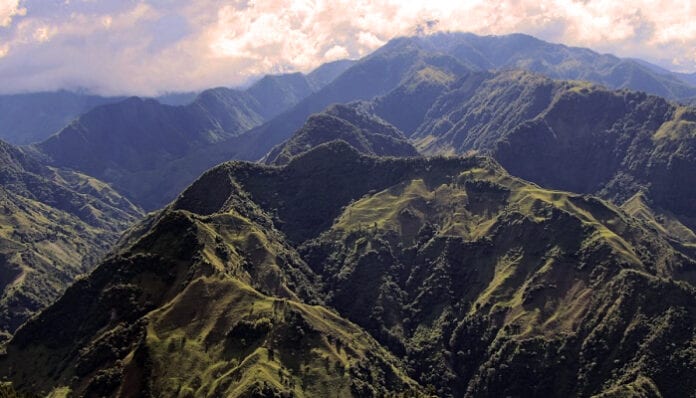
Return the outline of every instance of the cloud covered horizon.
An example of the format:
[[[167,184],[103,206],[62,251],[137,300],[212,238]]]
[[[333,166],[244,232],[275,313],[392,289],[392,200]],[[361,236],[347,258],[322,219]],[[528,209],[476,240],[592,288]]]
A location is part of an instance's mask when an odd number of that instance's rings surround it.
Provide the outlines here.
[[[547,41],[591,48],[596,51],[613,53],[619,56],[641,58],[672,70],[696,72],[696,6],[685,0],[637,0],[630,2],[603,0],[481,0],[459,1],[427,0],[405,1],[323,0],[275,1],[267,0],[0,0],[0,92],[6,93],[68,89],[81,89],[104,95],[157,95],[165,92],[194,91],[215,86],[235,86],[261,74],[297,71],[306,72],[326,62],[346,58],[360,58],[397,36],[412,35],[428,21],[437,21],[430,30],[434,32],[464,31],[481,34],[527,33]]]

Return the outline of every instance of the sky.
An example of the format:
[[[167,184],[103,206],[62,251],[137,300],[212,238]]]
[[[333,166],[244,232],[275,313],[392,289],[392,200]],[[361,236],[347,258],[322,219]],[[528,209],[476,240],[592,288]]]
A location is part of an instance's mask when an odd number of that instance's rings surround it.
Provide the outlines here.
[[[464,31],[483,34],[527,33],[548,41],[584,47],[625,57],[639,57],[675,71],[696,72],[696,3],[688,0],[643,0],[621,1],[597,0],[393,0],[375,1],[349,0],[246,1],[196,0],[0,0],[0,94],[62,89],[81,90],[104,95],[155,95],[168,92],[193,91],[216,86],[237,86],[261,74],[297,71],[306,72],[328,61],[346,58],[359,59],[397,36],[412,35],[428,21],[435,21],[430,31]]]

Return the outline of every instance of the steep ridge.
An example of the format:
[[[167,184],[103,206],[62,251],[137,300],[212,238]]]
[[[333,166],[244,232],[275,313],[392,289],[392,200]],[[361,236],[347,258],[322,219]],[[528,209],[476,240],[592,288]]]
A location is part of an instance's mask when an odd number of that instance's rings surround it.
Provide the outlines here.
[[[560,395],[583,396],[627,388],[636,380],[647,380],[665,396],[681,396],[696,386],[672,384],[672,375],[693,372],[683,363],[693,363],[695,262],[672,248],[667,238],[610,205],[590,197],[545,190],[512,177],[484,159],[411,159],[380,160],[360,157],[347,144],[333,143],[320,147],[290,162],[286,168],[254,172],[251,165],[230,167],[230,173],[257,204],[276,215],[276,224],[299,249],[311,269],[323,276],[327,302],[345,316],[364,327],[396,353],[406,356],[421,384],[434,384],[442,396]],[[213,213],[220,203],[209,202],[207,209]],[[654,341],[674,342],[673,346],[652,345]],[[501,380],[521,380],[511,385]]]
[[[118,238],[119,234],[142,216],[142,211],[102,182],[78,173],[46,167],[30,154],[0,141],[0,343],[16,330],[18,326],[36,312],[56,299],[76,277],[89,271],[99,258]]]
[[[282,112],[290,108],[312,93],[315,89],[312,82],[309,77],[299,73],[279,75],[267,75],[246,90],[251,95],[259,101],[262,106],[259,111],[264,120],[268,120]]]
[[[442,69],[426,66],[405,79],[405,81],[385,95],[374,99],[374,112],[389,121],[409,136],[423,123],[427,112],[430,107],[438,97],[448,91],[450,87],[463,73],[452,73]]]
[[[344,59],[325,63],[318,67],[314,70],[307,74],[307,79],[314,90],[314,91],[318,91],[325,86],[329,84],[358,61],[354,60]]]
[[[304,126],[300,129],[288,140],[272,149],[263,159],[263,163],[281,165],[286,164],[292,157],[296,156],[324,143],[336,140],[343,140],[363,154],[378,156],[399,156],[403,157],[418,156],[418,152],[408,141],[402,132],[380,118],[376,117],[369,104],[364,102],[357,102],[344,105],[332,105],[324,111],[310,116]]]
[[[511,71],[496,74],[489,72],[477,72],[469,74],[454,84],[449,91],[443,94],[431,105],[424,104],[429,109],[423,122],[412,136],[418,147],[426,153],[454,154],[474,150],[480,150],[493,147],[495,143],[523,122],[533,119],[548,107],[558,86],[563,83],[554,81],[543,76],[521,71]]]
[[[642,192],[638,192],[621,205],[622,209],[632,216],[643,221],[648,225],[675,242],[680,249],[688,254],[693,258],[696,258],[696,233],[691,229],[683,224],[677,216],[670,212],[655,206],[653,202]]]
[[[470,73],[454,83],[431,104],[423,103],[428,109],[424,120],[411,137],[418,149],[425,154],[463,154],[473,150],[491,154],[512,174],[551,188],[599,195],[619,205],[641,191],[653,205],[673,214],[687,227],[693,229],[696,208],[693,204],[696,163],[696,129],[693,120],[693,108],[675,104],[658,97],[627,90],[613,91],[590,83],[558,81],[521,71],[510,71],[501,73],[480,72]],[[391,123],[387,115],[377,113]]]
[[[11,379],[16,389],[44,394],[55,388],[70,389],[74,394],[89,396],[212,396],[253,397],[294,396],[395,396],[398,391],[420,397],[422,389],[402,372],[402,365],[363,330],[318,304],[323,301],[316,289],[316,277],[276,230],[269,217],[231,180],[226,168],[209,171],[169,207],[134,230],[119,248],[87,278],[74,284],[61,299],[18,331],[0,362],[3,375]],[[223,206],[213,211],[213,204]]]

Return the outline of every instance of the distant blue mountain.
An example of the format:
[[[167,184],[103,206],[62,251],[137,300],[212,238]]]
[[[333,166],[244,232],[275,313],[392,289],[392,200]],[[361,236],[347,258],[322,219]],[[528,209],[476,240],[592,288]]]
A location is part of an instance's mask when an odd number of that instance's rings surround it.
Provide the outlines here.
[[[120,101],[124,97],[103,97],[72,92],[63,91],[5,95],[0,96],[0,138],[14,144],[27,144],[40,141],[59,130],[79,115],[97,106]]]

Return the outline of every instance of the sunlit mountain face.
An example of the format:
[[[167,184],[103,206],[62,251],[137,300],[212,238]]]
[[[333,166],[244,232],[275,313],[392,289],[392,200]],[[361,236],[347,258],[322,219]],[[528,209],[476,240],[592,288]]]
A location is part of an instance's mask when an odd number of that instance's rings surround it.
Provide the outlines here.
[[[663,1],[626,4],[602,1],[498,2],[153,2],[0,0],[0,397],[696,397],[696,107],[694,10],[687,4]]]

